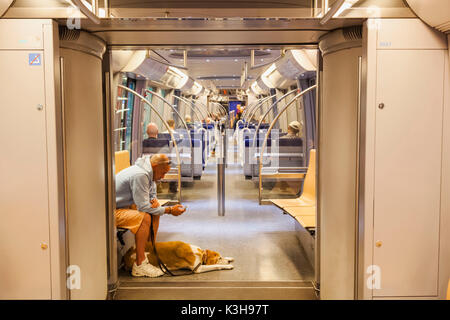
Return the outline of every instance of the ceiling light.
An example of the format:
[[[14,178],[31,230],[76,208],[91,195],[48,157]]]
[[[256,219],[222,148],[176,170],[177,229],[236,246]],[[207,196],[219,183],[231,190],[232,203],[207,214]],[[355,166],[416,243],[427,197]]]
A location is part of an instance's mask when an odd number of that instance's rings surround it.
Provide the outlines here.
[[[235,62],[238,62],[238,59],[234,59]]]
[[[206,59],[206,62],[210,62],[210,59]]]

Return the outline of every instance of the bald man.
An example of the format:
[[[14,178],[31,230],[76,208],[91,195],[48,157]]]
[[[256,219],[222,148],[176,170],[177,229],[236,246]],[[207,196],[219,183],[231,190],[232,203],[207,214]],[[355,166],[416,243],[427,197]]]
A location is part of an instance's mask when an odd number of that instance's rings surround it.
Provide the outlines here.
[[[154,123],[149,123],[147,126],[146,133],[147,131],[148,138],[154,138],[156,139],[158,135],[158,128],[156,124]]]
[[[159,225],[159,217],[164,214],[170,214],[176,216],[181,215],[186,209],[179,204],[171,207],[161,207],[158,202],[156,195],[156,181],[163,179],[165,175],[170,169],[171,162],[165,154],[156,154],[150,157],[149,155],[137,159],[134,165],[127,168],[119,172],[116,176],[116,200],[115,221],[117,227],[128,229],[135,234],[136,252],[136,261],[133,266],[132,271],[132,276],[138,276],[157,277],[163,275],[162,270],[150,264],[145,254],[145,246],[150,234],[151,216],[153,216],[153,228],[156,239],[157,230]]]

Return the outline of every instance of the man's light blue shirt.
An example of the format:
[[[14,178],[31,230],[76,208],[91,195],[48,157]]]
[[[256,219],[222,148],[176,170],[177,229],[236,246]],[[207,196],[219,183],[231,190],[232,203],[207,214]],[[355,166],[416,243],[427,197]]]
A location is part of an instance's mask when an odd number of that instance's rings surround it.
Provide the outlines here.
[[[116,208],[125,208],[131,206],[132,204],[136,204],[137,210],[154,215],[163,215],[165,210],[163,207],[152,208],[150,201],[157,198],[157,191],[156,184],[153,180],[153,173],[150,161],[150,156],[148,155],[137,159],[135,164],[119,172],[116,176]]]

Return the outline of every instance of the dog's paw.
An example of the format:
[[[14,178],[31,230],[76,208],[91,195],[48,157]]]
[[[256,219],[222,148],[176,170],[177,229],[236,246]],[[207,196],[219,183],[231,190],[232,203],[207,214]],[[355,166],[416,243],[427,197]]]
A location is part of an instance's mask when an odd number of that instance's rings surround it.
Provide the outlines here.
[[[234,258],[232,257],[225,257],[224,259],[228,261],[229,262],[233,262],[234,260]]]
[[[223,269],[227,270],[231,270],[234,269],[234,266],[229,264],[230,265],[225,265],[224,264]]]

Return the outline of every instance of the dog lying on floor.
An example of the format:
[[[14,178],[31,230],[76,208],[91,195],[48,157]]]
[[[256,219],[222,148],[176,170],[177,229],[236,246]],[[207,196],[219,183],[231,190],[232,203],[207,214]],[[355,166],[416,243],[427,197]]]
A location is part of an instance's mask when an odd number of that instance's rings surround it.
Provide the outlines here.
[[[203,250],[196,246],[180,241],[170,241],[168,242],[157,242],[156,245],[157,252],[161,261],[165,264],[170,271],[184,269],[188,269],[196,273],[200,273],[217,270],[230,270],[234,268],[230,263],[235,260],[230,257],[223,257],[217,252],[209,250]],[[135,247],[131,247],[124,256],[125,269],[129,271],[131,270],[136,258],[136,254]],[[159,267],[158,262],[154,252],[153,247],[151,242],[147,242],[145,250],[149,262],[153,265]]]

